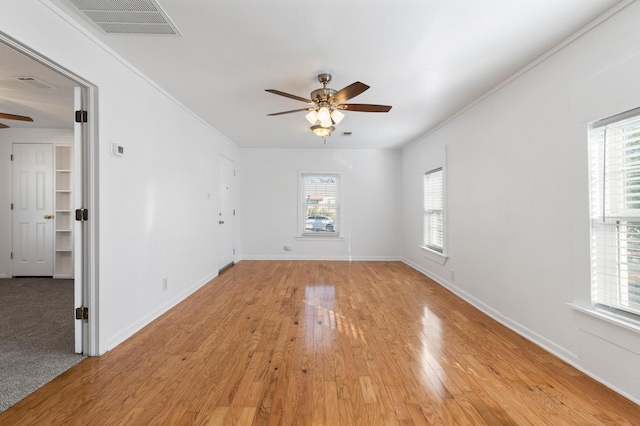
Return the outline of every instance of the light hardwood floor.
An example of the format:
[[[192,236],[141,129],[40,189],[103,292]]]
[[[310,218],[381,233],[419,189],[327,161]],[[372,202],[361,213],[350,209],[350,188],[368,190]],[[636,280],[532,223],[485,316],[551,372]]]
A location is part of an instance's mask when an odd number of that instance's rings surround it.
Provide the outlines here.
[[[101,357],[87,359],[0,415],[0,425],[88,424],[95,425],[199,424],[366,425],[470,424],[564,425],[640,424],[640,408],[502,326],[408,266],[398,262],[251,261],[242,261],[121,345]]]

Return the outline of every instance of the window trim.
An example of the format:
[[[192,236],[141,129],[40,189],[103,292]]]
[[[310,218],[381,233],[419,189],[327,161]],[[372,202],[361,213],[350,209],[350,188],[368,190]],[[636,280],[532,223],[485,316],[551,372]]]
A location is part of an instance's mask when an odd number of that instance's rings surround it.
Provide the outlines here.
[[[624,293],[629,292],[630,282],[626,276],[626,262],[618,258],[626,255],[627,230],[624,231],[624,237],[616,237],[616,247],[610,247],[602,241],[609,236],[613,229],[617,229],[621,226],[626,227],[627,222],[638,222],[638,218],[631,214],[632,210],[626,210],[626,204],[619,206],[620,201],[608,199],[609,194],[616,194],[617,186],[611,187],[608,173],[612,170],[619,174],[628,169],[623,166],[610,166],[607,158],[609,154],[608,145],[617,143],[615,137],[609,141],[607,131],[610,125],[614,129],[619,125],[624,125],[623,121],[640,118],[640,107],[593,122],[588,125],[589,169],[590,186],[589,191],[590,201],[590,241],[593,248],[590,255],[591,270],[590,275],[590,313],[595,316],[611,318],[613,323],[634,324],[635,328],[640,322],[640,313],[635,302],[633,308],[622,305]],[[602,281],[603,268],[614,265],[618,268],[624,268],[623,272],[619,274],[616,282]],[[597,296],[602,292],[614,291],[609,302],[606,296]],[[617,230],[614,235],[620,235]],[[620,246],[625,249],[620,252]],[[585,308],[579,308],[586,312]]]
[[[423,223],[422,230],[422,241],[420,247],[424,252],[425,257],[439,264],[444,265],[449,257],[447,253],[447,218],[446,175],[446,168],[444,165],[431,169],[426,172],[422,175],[422,182],[423,206],[422,219]],[[426,193],[425,184],[426,176],[438,172],[442,172],[442,184],[441,188],[442,196],[441,204],[442,204],[441,214],[442,218],[442,244],[441,251],[437,249],[440,247],[427,244],[426,240],[425,217],[427,213],[426,205]]]
[[[295,240],[320,241],[344,241],[342,229],[343,225],[342,219],[343,201],[343,181],[344,177],[342,171],[318,170],[298,170],[298,182],[296,199],[296,203],[298,214],[298,220]],[[337,176],[338,180],[337,212],[335,221],[338,224],[336,232],[304,232],[305,228],[306,217],[303,213],[303,202],[302,197],[304,181],[304,177],[309,175],[322,176]]]
[[[447,261],[449,257],[447,254],[445,254],[438,252],[434,251],[431,249],[423,245],[422,245],[418,247],[423,250],[423,255],[428,259],[432,261],[441,265],[444,265]]]

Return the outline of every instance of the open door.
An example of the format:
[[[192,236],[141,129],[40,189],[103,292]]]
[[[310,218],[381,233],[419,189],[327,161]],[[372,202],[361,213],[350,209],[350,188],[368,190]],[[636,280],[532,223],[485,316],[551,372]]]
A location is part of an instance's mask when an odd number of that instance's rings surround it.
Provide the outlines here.
[[[50,220],[43,217],[49,213],[42,212],[42,217],[51,223],[54,230],[53,274],[60,278],[74,277],[74,308],[80,308],[80,318],[75,321],[74,329],[75,341],[75,352],[91,356],[100,354],[98,339],[98,268],[96,263],[98,234],[98,173],[97,130],[98,126],[97,105],[98,89],[93,84],[27,47],[0,31],[0,45],[10,47],[33,61],[36,66],[44,65],[74,83],[74,106],[76,111],[73,146],[56,146],[52,155],[56,164],[58,152],[64,152],[64,159],[72,163],[69,168],[67,163],[53,170],[55,193],[70,193],[69,202],[60,209],[50,214]],[[68,313],[77,317],[78,313],[77,309]],[[54,196],[55,204],[59,198],[68,198],[62,194],[61,197]],[[60,176],[64,182],[62,186],[57,185]],[[40,224],[36,226],[43,230],[46,226]],[[75,220],[80,212],[80,220]],[[56,152],[59,147],[64,149]]]
[[[88,353],[88,327],[86,327],[86,320],[82,318],[82,307],[88,306],[85,300],[88,292],[84,289],[87,284],[87,280],[85,275],[86,271],[84,267],[85,258],[84,247],[85,232],[84,221],[74,220],[74,248],[75,252],[74,269],[74,306],[80,308],[80,311],[70,312],[76,319],[74,323],[75,347],[75,353]],[[81,121],[76,120],[74,124],[74,137],[73,152],[75,169],[74,178],[74,215],[78,209],[82,209],[85,197],[83,182],[85,178],[86,169],[83,152],[84,152],[83,146],[85,129]],[[76,87],[74,91],[74,111],[83,111],[83,95],[84,89],[80,87]]]

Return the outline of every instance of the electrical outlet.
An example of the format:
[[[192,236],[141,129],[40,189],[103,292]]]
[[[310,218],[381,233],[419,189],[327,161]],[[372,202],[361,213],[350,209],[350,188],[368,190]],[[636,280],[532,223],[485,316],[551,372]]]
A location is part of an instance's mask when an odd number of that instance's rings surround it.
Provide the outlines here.
[[[455,280],[455,272],[452,270],[450,273],[451,281],[454,282]]]
[[[292,251],[292,247],[288,245],[284,245],[284,250],[287,251]]]
[[[113,156],[122,157],[124,156],[124,147],[114,142],[112,142],[112,154]]]
[[[167,291],[168,287],[168,278],[164,277],[162,281],[162,285],[163,291]]]

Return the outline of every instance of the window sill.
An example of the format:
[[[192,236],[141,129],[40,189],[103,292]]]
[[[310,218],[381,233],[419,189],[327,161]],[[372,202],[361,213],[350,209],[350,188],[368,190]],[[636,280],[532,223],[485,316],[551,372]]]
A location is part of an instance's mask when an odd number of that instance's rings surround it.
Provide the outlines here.
[[[634,332],[640,334],[640,322],[638,322],[628,318],[599,310],[591,307],[587,308],[570,303],[569,302],[569,306],[575,310],[588,315],[607,322],[621,327]]]
[[[423,251],[426,258],[441,265],[444,265],[448,259],[448,256],[442,253],[437,252],[428,248],[424,246],[420,246],[420,247]]]
[[[344,237],[340,236],[334,236],[306,235],[299,235],[294,238],[298,241],[325,241],[338,242],[342,242],[344,241]]]

